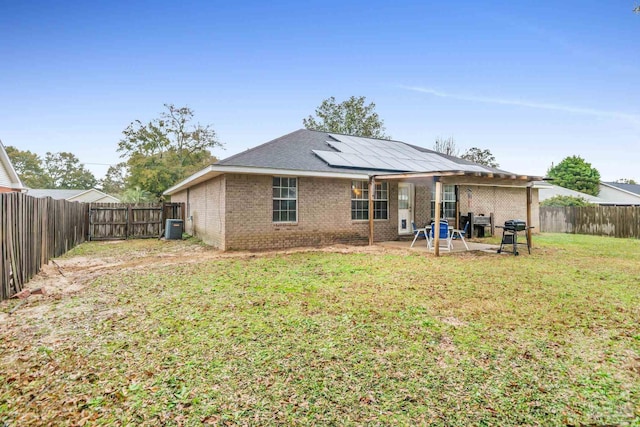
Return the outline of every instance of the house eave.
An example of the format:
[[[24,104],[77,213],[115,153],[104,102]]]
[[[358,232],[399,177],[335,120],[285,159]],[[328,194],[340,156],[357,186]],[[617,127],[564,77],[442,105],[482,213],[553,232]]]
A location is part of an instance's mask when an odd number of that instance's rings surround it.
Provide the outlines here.
[[[239,166],[211,165],[192,175],[164,192],[163,195],[172,195],[178,192],[221,175],[230,173],[256,175],[273,175],[282,176],[305,177],[332,178],[365,180],[370,176],[365,173],[332,172],[303,170]]]
[[[26,188],[22,182],[13,165],[9,157],[1,140],[0,141],[0,160],[3,164],[7,173],[8,173],[11,183],[10,188],[21,191],[26,190]]]
[[[474,171],[450,170],[448,171],[414,172],[386,174],[377,174],[371,175],[378,180],[405,180],[430,178],[453,179],[459,180],[467,178],[474,179],[482,179],[530,183],[543,180],[543,178],[538,176],[519,175],[506,172],[488,172]]]

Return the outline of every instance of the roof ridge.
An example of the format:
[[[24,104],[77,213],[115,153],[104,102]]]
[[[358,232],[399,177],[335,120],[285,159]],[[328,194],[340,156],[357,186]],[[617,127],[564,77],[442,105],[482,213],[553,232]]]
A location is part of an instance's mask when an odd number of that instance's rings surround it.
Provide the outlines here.
[[[305,129],[307,130],[315,132],[325,133],[329,135],[332,135],[330,134],[345,136],[359,138],[366,138],[381,141],[385,141],[396,142],[400,143],[407,144],[406,142],[398,140],[393,139],[379,138],[375,137],[358,135],[350,134],[346,134],[337,132],[333,132],[323,131],[312,129]]]
[[[309,129],[299,129],[294,131],[274,139],[261,144],[250,148],[218,161],[213,164],[219,164],[221,165],[228,161],[232,160],[237,157],[256,150],[261,148],[267,145],[271,144],[295,134]]]

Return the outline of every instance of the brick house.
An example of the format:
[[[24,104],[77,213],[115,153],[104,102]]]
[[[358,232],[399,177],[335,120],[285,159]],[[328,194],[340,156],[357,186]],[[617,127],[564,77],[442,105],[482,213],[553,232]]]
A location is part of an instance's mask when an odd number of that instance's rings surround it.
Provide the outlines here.
[[[0,193],[13,192],[20,192],[25,189],[9,158],[1,141],[0,142]]]
[[[459,226],[468,212],[492,218],[497,225],[508,219],[527,218],[530,225],[538,226],[538,208],[537,191],[530,183],[541,178],[513,174],[401,142],[340,135],[301,129],[213,164],[182,181],[164,192],[175,202],[184,202],[186,206],[185,231],[222,250],[255,249],[275,249],[304,246],[317,246],[335,243],[365,244],[375,241],[395,240],[412,233],[412,221],[421,226],[429,223],[434,216],[436,203],[441,206],[442,216]]]

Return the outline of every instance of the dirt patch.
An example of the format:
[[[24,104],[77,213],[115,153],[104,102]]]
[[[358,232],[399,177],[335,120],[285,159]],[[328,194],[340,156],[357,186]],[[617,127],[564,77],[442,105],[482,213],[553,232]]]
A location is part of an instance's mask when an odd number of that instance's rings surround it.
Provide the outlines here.
[[[135,269],[150,270],[173,265],[181,265],[219,259],[226,259],[235,258],[242,259],[310,252],[341,253],[347,254],[356,253],[372,254],[389,253],[410,253],[410,251],[399,248],[391,248],[379,246],[360,246],[336,245],[319,248],[295,248],[283,250],[257,251],[237,251],[223,252],[199,245],[187,244],[162,246],[162,251],[142,249],[133,253],[126,253],[119,255],[113,255],[118,251],[107,252],[103,255],[77,256],[58,258],[43,266],[41,270],[24,288],[31,289],[41,289],[45,292],[43,296],[31,295],[30,302],[38,299],[57,298],[82,291],[91,281],[100,276],[107,275],[112,272]],[[10,309],[0,310],[0,322],[6,321]],[[125,245],[125,241],[104,241],[100,245]],[[24,303],[20,310],[25,311],[29,310],[30,303]],[[4,301],[0,306],[15,303]],[[39,313],[33,314],[39,317]]]
[[[304,247],[281,250],[249,251],[235,251],[223,252],[210,247],[185,241],[167,242],[149,241],[135,241],[133,250],[131,241],[109,241],[91,243],[106,246],[113,247],[113,250],[99,250],[95,254],[71,256],[68,255],[51,261],[48,265],[43,266],[41,270],[24,288],[32,290],[41,288],[45,295],[32,295],[18,307],[15,300],[0,302],[0,323],[6,323],[11,316],[9,311],[38,319],[43,318],[45,312],[51,309],[49,304],[37,304],[38,301],[65,298],[83,291],[87,285],[99,277],[106,276],[112,273],[130,270],[136,270],[142,273],[174,265],[181,265],[211,261],[218,259],[245,259],[315,252],[349,254],[359,253],[364,254],[397,254],[414,255],[418,252],[402,247],[377,245],[369,246],[355,246],[343,244],[314,248]]]
[[[455,317],[443,317],[439,319],[443,323],[456,327],[466,326],[468,322],[465,322]]]

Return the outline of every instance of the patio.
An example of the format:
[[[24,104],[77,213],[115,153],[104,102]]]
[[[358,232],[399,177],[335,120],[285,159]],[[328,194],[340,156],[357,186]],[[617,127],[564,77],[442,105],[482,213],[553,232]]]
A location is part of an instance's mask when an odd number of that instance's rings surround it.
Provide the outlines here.
[[[451,226],[455,230],[461,230],[464,226],[461,222],[461,212],[468,212],[471,218],[476,217],[472,212],[473,205],[477,213],[478,203],[472,205],[472,194],[474,190],[469,187],[485,188],[490,187],[495,189],[501,187],[524,190],[519,197],[508,195],[499,203],[494,199],[489,203],[485,203],[484,209],[480,209],[480,216],[485,215],[491,217],[492,232],[495,225],[493,217],[495,211],[499,213],[498,218],[503,221],[526,217],[525,224],[531,225],[533,221],[532,206],[534,201],[532,181],[542,180],[542,177],[510,174],[505,172],[476,172],[460,171],[415,172],[370,175],[369,182],[369,210],[374,211],[374,195],[376,187],[376,181],[393,181],[415,185],[419,183],[433,183],[433,206],[430,211],[431,224],[436,230],[440,230],[440,218],[452,220]],[[443,189],[445,185],[453,186],[457,189],[461,184],[467,186],[467,199],[464,205],[460,200],[457,190],[455,190],[455,212],[445,215],[443,199],[444,194]],[[450,252],[457,252],[467,250],[474,251],[497,252],[500,246],[469,242],[468,250],[459,240]],[[510,213],[511,218],[499,218],[506,211],[512,209],[513,200],[519,200],[525,205],[524,214],[521,209],[517,215]],[[442,248],[440,244],[440,233],[435,233],[433,240],[433,252],[436,257],[440,255]],[[374,245],[374,216],[369,216],[369,245]],[[414,221],[425,223],[430,217],[418,219],[412,215],[415,211],[408,207],[409,214],[405,220],[407,224]],[[526,239],[531,247],[532,241],[531,227],[526,227]],[[471,219],[471,232],[467,235],[473,235],[474,226]],[[401,241],[393,243],[389,242],[384,244],[397,244],[404,246]],[[453,202],[454,198],[449,198],[449,203]],[[425,246],[424,251],[430,251]]]
[[[466,242],[469,248],[468,251],[460,240],[453,240],[453,248],[451,253],[481,251],[484,252],[497,254],[497,251],[501,245],[474,242],[467,239]],[[434,251],[427,248],[426,239],[418,239],[412,248],[411,246],[412,240],[385,241],[375,243],[378,245],[391,248],[403,249],[421,252],[434,254]],[[444,253],[449,253],[449,251],[440,251]],[[503,253],[512,254],[509,252],[505,252]]]

